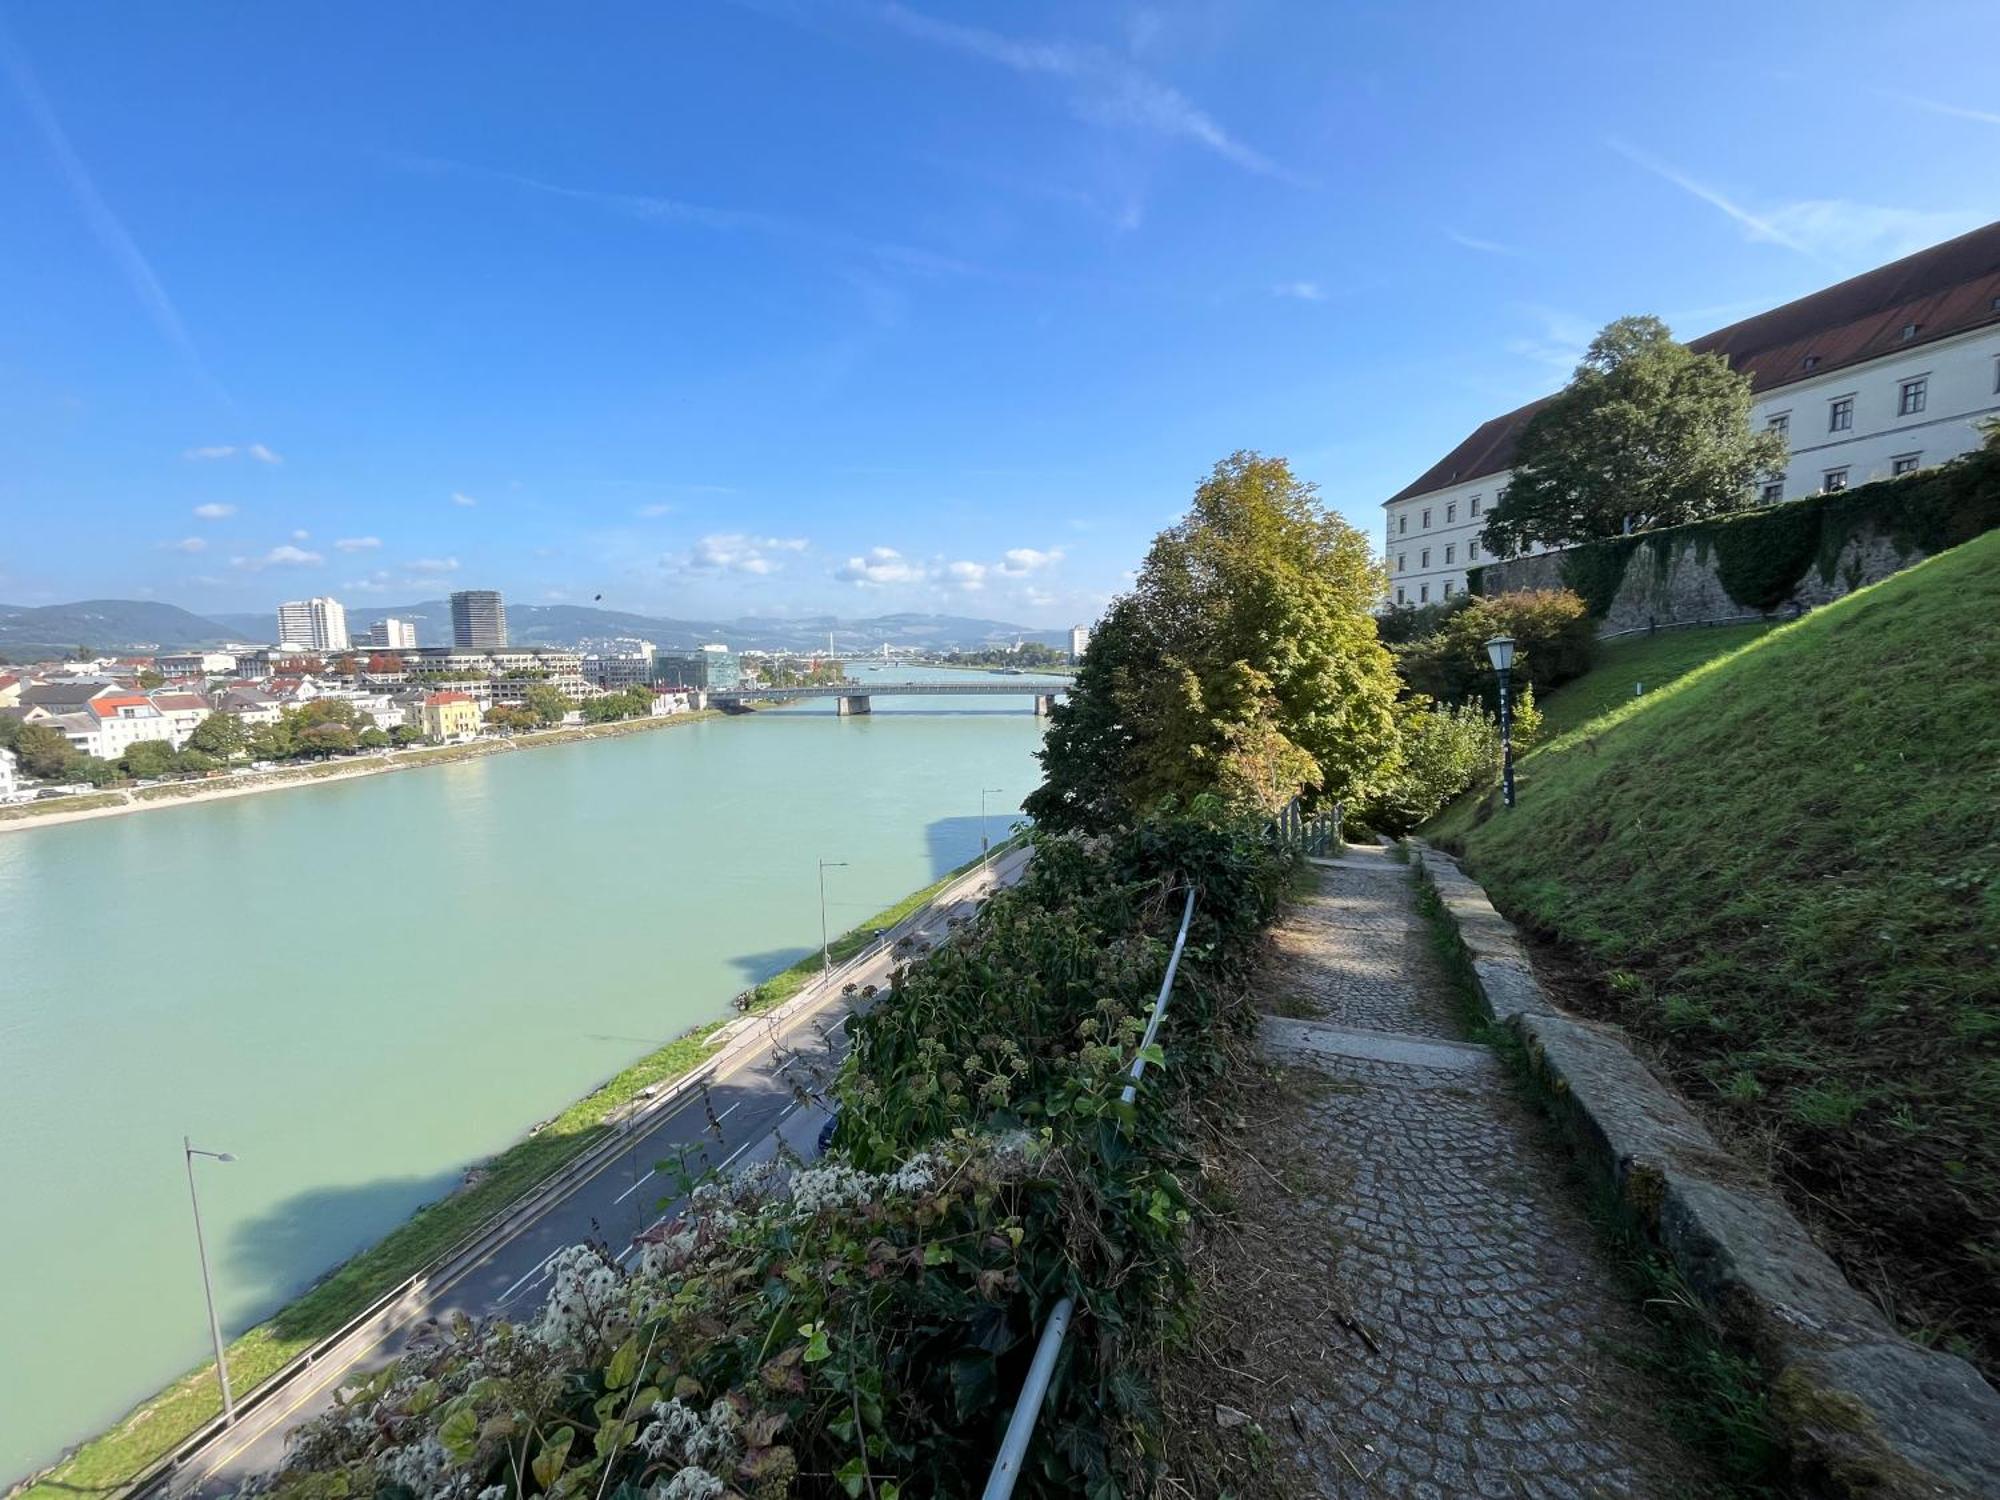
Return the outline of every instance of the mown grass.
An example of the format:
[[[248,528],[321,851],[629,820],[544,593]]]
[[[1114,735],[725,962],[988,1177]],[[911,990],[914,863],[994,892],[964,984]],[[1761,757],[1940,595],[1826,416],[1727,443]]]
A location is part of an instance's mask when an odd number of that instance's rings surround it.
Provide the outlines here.
[[[1643,694],[1662,689],[1699,666],[1750,643],[1776,627],[1768,621],[1747,624],[1691,628],[1605,642],[1594,667],[1582,677],[1551,691],[1538,705],[1543,717],[1543,738],[1546,743]]]
[[[126,800],[119,793],[91,793],[57,799],[53,798],[22,803],[0,808],[0,821],[24,821],[43,816],[120,805]]]
[[[1431,832],[1460,849],[1501,909],[1578,953],[1602,980],[1601,1008],[1651,1038],[1678,1082],[1738,1144],[1761,1151],[1797,1209],[1823,1227],[1850,1278],[1871,1289],[1908,1330],[2000,1370],[2000,711],[2000,533],[1991,533],[1786,625],[1578,726],[1522,759],[1517,809],[1507,814],[1492,796],[1449,810]]]
[[[703,1024],[639,1060],[487,1163],[478,1182],[422,1209],[382,1240],[341,1265],[309,1291],[230,1343],[225,1351],[238,1402],[305,1349],[334,1332],[555,1171],[611,1134],[621,1113],[644,1089],[676,1079],[703,1064],[716,1050],[715,1034],[729,1018]],[[220,1413],[220,1401],[212,1361],[184,1376],[18,1492],[19,1500],[61,1500],[64,1496],[116,1494],[142,1471]],[[974,858],[842,935],[829,945],[836,964],[862,950],[870,933],[902,921],[979,862]],[[817,951],[754,987],[749,1010],[767,1010],[796,994],[821,967]],[[1019,840],[1011,838],[993,849],[994,857]]]

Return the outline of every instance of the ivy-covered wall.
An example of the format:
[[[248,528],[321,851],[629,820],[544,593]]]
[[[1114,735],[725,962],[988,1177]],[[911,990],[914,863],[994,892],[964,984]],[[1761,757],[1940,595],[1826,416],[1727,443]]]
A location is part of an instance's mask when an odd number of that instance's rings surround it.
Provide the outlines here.
[[[1478,595],[1568,586],[1582,596],[1604,633],[1775,613],[1821,604],[2000,525],[2000,451],[1990,448],[1914,474],[1699,523],[1597,542],[1536,556],[1495,562],[1470,571],[1469,588]]]

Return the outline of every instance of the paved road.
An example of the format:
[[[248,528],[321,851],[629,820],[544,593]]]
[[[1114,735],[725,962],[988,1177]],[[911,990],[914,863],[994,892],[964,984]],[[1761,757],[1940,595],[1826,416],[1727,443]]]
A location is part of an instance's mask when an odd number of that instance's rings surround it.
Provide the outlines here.
[[[549,1262],[559,1250],[597,1236],[631,1255],[634,1235],[678,1211],[679,1200],[671,1197],[676,1174],[656,1171],[656,1163],[685,1159],[690,1170],[739,1168],[775,1154],[781,1140],[802,1155],[811,1155],[827,1112],[817,1093],[846,1052],[844,983],[885,985],[892,968],[912,950],[896,947],[905,936],[932,943],[945,939],[950,918],[969,915],[991,889],[1017,880],[1029,853],[1017,848],[995,859],[989,870],[971,872],[888,933],[873,952],[837,970],[830,985],[782,1022],[755,1027],[756,1044],[718,1058],[706,1088],[631,1121],[629,1145],[554,1201],[501,1231],[492,1245],[412,1300],[392,1328],[301,1376],[292,1387],[263,1403],[157,1487],[155,1493],[179,1497],[228,1495],[243,1479],[276,1466],[292,1429],[330,1407],[338,1387],[395,1359],[419,1330],[454,1313],[525,1320],[539,1310]]]

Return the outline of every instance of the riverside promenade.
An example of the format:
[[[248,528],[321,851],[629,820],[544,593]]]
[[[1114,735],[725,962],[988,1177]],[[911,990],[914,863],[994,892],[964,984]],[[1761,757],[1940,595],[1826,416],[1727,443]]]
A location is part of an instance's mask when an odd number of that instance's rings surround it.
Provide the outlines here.
[[[1274,957],[1262,984],[1264,1047],[1291,1083],[1299,1151],[1344,1166],[1345,1177],[1260,1206],[1282,1238],[1326,1244],[1324,1297],[1339,1304],[1345,1346],[1328,1351],[1316,1377],[1276,1383],[1260,1416],[1303,1490],[1334,1497],[1534,1497],[1666,1497],[1701,1493],[1703,1469],[1664,1429],[1665,1390],[1639,1366],[1655,1337],[1616,1278],[1580,1206],[1583,1195],[1488,1047],[1468,1042],[1416,901],[1409,867],[1386,848],[1352,848],[1336,860],[1315,862],[1315,886],[1274,930]]]

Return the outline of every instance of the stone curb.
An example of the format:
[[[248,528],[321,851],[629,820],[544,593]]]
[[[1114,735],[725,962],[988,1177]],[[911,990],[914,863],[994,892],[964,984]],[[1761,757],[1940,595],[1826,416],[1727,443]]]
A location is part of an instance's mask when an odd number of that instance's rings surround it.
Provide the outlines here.
[[[1448,912],[1471,966],[1482,1006],[1494,1021],[1511,1025],[1524,1041],[1530,1070],[1630,1212],[1731,1334],[1755,1353],[1770,1380],[1774,1413],[1788,1433],[1796,1470],[1811,1492],[1871,1500],[1964,1500],[2000,1496],[2000,1397],[1966,1361],[1910,1343],[1850,1284],[1773,1191],[1725,1151],[1680,1098],[1652,1076],[1615,1027],[1582,1021],[1563,1012],[1540,990],[1517,932],[1455,862],[1420,840],[1411,839],[1418,871]]]

